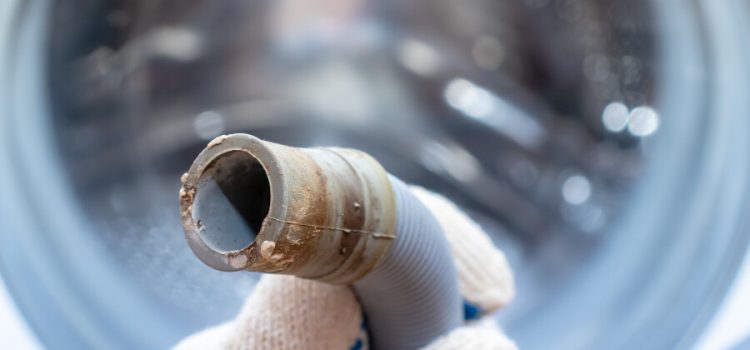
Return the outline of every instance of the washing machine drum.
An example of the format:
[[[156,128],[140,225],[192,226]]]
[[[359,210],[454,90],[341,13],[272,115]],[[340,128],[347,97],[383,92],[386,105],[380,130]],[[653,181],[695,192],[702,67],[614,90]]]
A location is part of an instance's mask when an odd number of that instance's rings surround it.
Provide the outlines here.
[[[507,254],[516,274],[518,296],[496,319],[522,349],[673,348],[692,344],[722,298],[748,245],[747,211],[750,73],[747,6],[740,1],[596,1],[592,0],[344,1],[99,1],[5,0],[0,7],[0,179],[4,189],[0,203],[0,271],[26,319],[46,346],[65,348],[165,348],[194,331],[232,318],[257,280],[256,274],[214,272],[193,256],[183,238],[177,196],[180,175],[209,140],[220,134],[239,132],[294,146],[342,146],[366,150],[397,176],[450,197],[477,220]]]

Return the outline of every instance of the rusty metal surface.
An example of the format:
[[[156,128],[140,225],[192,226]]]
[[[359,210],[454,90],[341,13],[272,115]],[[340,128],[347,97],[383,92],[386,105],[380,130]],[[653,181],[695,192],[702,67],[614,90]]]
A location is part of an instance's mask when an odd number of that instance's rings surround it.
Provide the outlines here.
[[[395,238],[396,209],[393,191],[385,170],[374,159],[362,152],[347,149],[327,148],[301,149],[266,142],[246,134],[235,134],[216,138],[201,152],[182,179],[183,186],[180,191],[181,217],[187,240],[194,253],[209,266],[226,271],[245,270],[288,274],[338,284],[348,284],[360,279],[375,267],[387,253]],[[270,205],[256,238],[250,245],[238,250],[224,252],[213,248],[204,241],[205,232],[212,229],[196,217],[193,208],[196,202],[196,192],[201,190],[201,182],[223,155],[238,151],[246,152],[261,164],[267,175],[270,188]]]

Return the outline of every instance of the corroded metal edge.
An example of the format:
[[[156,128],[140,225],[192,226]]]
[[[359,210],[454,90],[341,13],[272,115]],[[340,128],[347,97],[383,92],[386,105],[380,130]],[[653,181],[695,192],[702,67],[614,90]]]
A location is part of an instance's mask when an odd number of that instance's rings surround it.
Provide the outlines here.
[[[283,216],[285,208],[281,200],[286,197],[284,184],[284,176],[273,153],[258,139],[248,135],[238,134],[220,136],[209,142],[207,146],[196,158],[189,169],[181,178],[182,186],[179,193],[181,219],[186,239],[190,247],[199,259],[213,268],[224,271],[245,270],[251,256],[257,255],[256,251],[260,248],[255,242],[241,250],[226,253],[215,251],[204,242],[201,236],[201,230],[209,229],[202,226],[193,216],[193,206],[201,177],[211,163],[223,154],[235,151],[243,151],[258,159],[267,174],[276,174],[268,179],[271,189],[271,203],[268,211]],[[264,230],[264,236],[273,237],[278,235],[270,230]]]
[[[213,268],[225,271],[245,270],[286,274],[338,284],[348,284],[360,279],[375,267],[387,253],[395,238],[396,208],[394,195],[387,174],[380,164],[367,154],[356,150],[333,148],[295,148],[267,142],[246,134],[234,134],[217,137],[201,152],[183,178],[180,193],[181,218],[187,241],[195,254],[205,263]],[[222,252],[214,250],[203,241],[201,235],[202,230],[210,230],[195,219],[192,210],[201,177],[208,166],[221,155],[236,151],[243,151],[256,158],[266,171],[270,187],[271,201],[268,213],[255,240],[245,248],[236,251]]]

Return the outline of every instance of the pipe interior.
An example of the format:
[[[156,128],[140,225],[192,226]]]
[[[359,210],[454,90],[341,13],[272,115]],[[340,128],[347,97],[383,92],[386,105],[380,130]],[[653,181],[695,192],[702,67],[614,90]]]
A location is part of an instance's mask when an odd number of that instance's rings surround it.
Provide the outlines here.
[[[267,174],[258,159],[243,151],[231,151],[221,155],[211,162],[202,175],[198,184],[193,209],[193,217],[201,228],[200,233],[202,240],[211,248],[220,252],[227,252],[240,250],[249,246],[254,240],[261,228],[262,223],[268,213],[270,205],[270,185]]]

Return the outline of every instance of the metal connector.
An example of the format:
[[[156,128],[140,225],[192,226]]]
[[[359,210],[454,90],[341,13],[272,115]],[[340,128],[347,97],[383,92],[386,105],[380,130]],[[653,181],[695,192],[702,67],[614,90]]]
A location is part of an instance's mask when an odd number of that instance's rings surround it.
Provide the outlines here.
[[[350,284],[362,278],[383,259],[395,239],[396,205],[388,175],[379,163],[366,154],[355,150],[336,148],[295,148],[264,141],[246,134],[234,134],[217,137],[202,151],[182,178],[180,194],[181,217],[187,240],[192,250],[203,262],[216,269],[226,271],[245,270],[286,274],[338,284]]]

